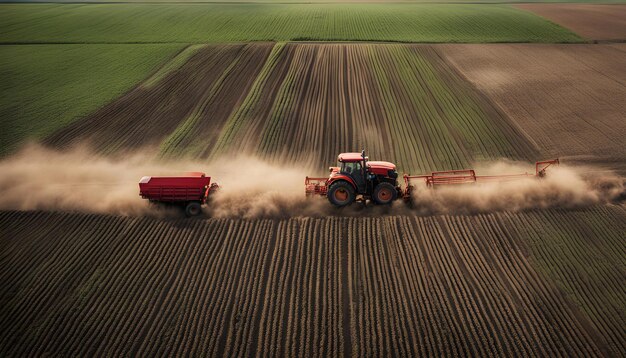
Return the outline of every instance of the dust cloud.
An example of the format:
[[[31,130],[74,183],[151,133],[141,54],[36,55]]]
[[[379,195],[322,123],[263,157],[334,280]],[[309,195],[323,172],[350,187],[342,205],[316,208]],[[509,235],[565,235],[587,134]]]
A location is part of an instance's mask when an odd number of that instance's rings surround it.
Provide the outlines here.
[[[67,210],[128,215],[137,215],[149,212],[145,201],[138,196],[138,180],[148,173],[163,175],[174,174],[174,170],[184,168],[185,164],[173,162],[171,167],[160,165],[151,161],[149,156],[139,153],[108,158],[94,154],[86,148],[78,147],[70,151],[60,152],[33,145],[29,145],[19,152],[5,159],[0,162],[0,210]]]
[[[62,210],[134,216],[181,217],[183,211],[173,207],[150,205],[138,196],[138,181],[142,176],[179,175],[192,171],[203,171],[222,186],[204,210],[204,216],[223,218],[283,218],[301,216],[317,217],[330,215],[343,216],[417,215],[480,213],[498,211],[516,211],[537,208],[559,207],[572,208],[624,200],[624,180],[614,175],[593,175],[593,169],[563,166],[549,169],[549,176],[540,180],[532,178],[512,182],[494,183],[440,188],[433,190],[419,184],[415,187],[412,206],[407,206],[399,200],[389,207],[357,204],[341,209],[333,208],[325,198],[304,198],[304,177],[316,170],[287,163],[270,163],[248,156],[219,159],[210,163],[196,160],[175,160],[159,159],[148,153],[132,153],[107,157],[95,154],[84,147],[61,152],[30,144],[19,152],[0,161],[0,210]],[[479,174],[524,172],[530,168],[528,164],[497,162],[482,165],[476,169]]]
[[[441,186],[433,190],[418,184],[412,193],[412,210],[421,215],[444,214],[464,214],[485,213],[499,211],[517,211],[548,208],[579,208],[598,204],[622,201],[625,192],[624,179],[613,174],[601,173],[589,167],[570,167],[563,165],[548,168],[546,177],[540,178],[532,176],[508,181],[480,181],[474,185]],[[527,164],[507,162],[482,163],[476,167],[477,175],[488,175],[524,173],[533,168]]]
[[[303,188],[305,169],[268,163],[246,156],[217,160],[210,163],[196,160],[172,160],[155,158],[154,154],[137,152],[105,157],[94,153],[85,147],[77,147],[68,151],[57,151],[32,144],[0,162],[0,210],[61,210],[130,215],[180,216],[182,212],[178,208],[151,205],[139,196],[138,183],[142,176],[183,175],[187,172],[201,171],[212,177],[212,181],[222,184],[219,192],[213,196],[209,207],[204,210],[206,214],[216,217],[276,217],[308,214],[303,208],[304,201]]]

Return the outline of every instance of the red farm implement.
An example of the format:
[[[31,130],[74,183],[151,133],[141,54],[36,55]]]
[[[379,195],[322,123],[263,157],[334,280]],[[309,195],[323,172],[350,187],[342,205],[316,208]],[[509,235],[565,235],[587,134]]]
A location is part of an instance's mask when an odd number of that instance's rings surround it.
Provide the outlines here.
[[[305,190],[306,196],[325,196],[334,206],[341,207],[349,205],[355,201],[372,202],[382,205],[389,204],[398,198],[409,199],[417,181],[430,188],[447,185],[470,184],[480,182],[516,180],[529,177],[543,177],[550,166],[560,164],[558,159],[536,162],[534,173],[528,173],[493,175],[477,175],[474,169],[439,171],[424,175],[404,175],[404,188],[399,187],[396,167],[393,163],[380,161],[369,161],[364,152],[358,153],[343,153],[338,156],[338,166],[330,168],[330,177],[305,177]]]
[[[219,187],[217,183],[211,183],[211,178],[200,172],[193,172],[185,176],[169,177],[155,177],[145,176],[139,181],[140,196],[148,200],[153,203],[162,203],[179,205],[183,207],[187,216],[193,216],[201,214],[201,205],[207,203],[210,194],[216,191]]]
[[[511,181],[525,178],[534,177],[540,178],[546,176],[546,170],[551,166],[560,164],[557,158],[552,160],[540,161],[535,163],[535,173],[529,173],[504,174],[496,175],[476,175],[475,170],[471,169],[462,170],[442,171],[433,172],[428,175],[413,175],[407,174],[403,175],[405,187],[402,196],[405,200],[410,200],[412,191],[415,187],[414,182],[416,181],[420,182],[426,186],[431,188],[443,185],[468,184],[477,183]]]

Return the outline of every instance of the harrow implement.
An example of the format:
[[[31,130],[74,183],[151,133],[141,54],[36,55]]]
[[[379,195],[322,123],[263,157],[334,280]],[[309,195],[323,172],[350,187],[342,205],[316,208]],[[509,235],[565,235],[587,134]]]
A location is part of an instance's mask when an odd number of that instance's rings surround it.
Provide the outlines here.
[[[501,175],[477,175],[473,169],[444,171],[438,171],[425,175],[416,175],[404,174],[403,177],[405,186],[401,196],[406,200],[410,200],[414,184],[412,181],[422,181],[422,183],[431,188],[442,185],[468,184],[482,182],[497,182],[512,181],[532,177],[543,178],[546,174],[546,170],[551,166],[559,166],[559,159],[553,159],[551,160],[540,161],[535,163],[535,173],[499,174]]]

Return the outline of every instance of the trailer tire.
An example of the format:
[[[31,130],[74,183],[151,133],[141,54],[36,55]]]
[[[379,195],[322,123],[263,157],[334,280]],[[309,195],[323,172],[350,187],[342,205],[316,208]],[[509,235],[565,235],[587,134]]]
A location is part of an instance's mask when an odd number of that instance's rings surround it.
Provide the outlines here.
[[[398,193],[395,187],[390,183],[386,182],[382,182],[375,187],[372,197],[372,199],[376,204],[381,205],[387,205],[397,199]]]
[[[347,182],[342,180],[343,181],[338,181],[330,185],[327,194],[328,199],[330,203],[337,207],[343,207],[349,205],[353,203],[355,199],[355,193],[354,189],[351,184]]]
[[[190,202],[186,204],[185,209],[185,213],[187,217],[198,216],[201,212],[201,204],[197,202]]]

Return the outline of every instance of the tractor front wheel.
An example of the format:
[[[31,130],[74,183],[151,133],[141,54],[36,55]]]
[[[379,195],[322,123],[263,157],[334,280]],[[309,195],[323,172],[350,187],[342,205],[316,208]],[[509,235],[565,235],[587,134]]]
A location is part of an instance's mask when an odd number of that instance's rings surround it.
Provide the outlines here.
[[[200,214],[201,212],[201,204],[197,202],[188,202],[185,208],[185,214],[189,217],[196,216]]]
[[[328,200],[334,205],[338,207],[343,207],[351,204],[355,199],[355,193],[354,189],[351,184],[345,181],[339,181],[332,184],[329,188],[327,194]]]
[[[398,194],[396,188],[392,184],[385,182],[381,182],[383,183],[378,184],[374,190],[372,197],[372,199],[376,204],[381,205],[385,205],[389,204],[396,199]]]

